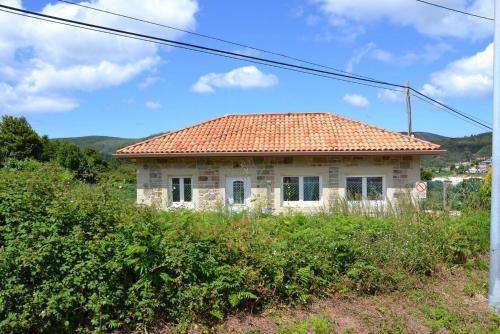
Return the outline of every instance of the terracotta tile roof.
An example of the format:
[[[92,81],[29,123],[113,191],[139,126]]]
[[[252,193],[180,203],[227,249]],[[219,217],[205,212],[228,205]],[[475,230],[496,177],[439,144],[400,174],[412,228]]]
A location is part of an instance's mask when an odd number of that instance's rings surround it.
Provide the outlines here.
[[[328,113],[274,113],[267,114],[228,115],[161,135],[118,150],[115,155],[128,157],[141,156],[195,155],[238,154],[266,154],[281,153],[285,154],[314,153],[360,153],[364,152],[381,153],[397,152],[402,153],[440,153],[440,146],[429,142],[404,135]]]

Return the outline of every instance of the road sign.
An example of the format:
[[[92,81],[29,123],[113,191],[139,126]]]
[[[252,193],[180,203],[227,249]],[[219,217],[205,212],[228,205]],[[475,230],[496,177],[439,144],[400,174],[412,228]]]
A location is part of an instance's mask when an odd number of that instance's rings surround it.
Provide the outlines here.
[[[425,199],[427,194],[427,182],[421,181],[417,181],[415,184],[416,194],[417,198],[421,199]]]
[[[418,192],[422,193],[426,192],[427,188],[427,183],[423,181],[417,181],[415,187]]]

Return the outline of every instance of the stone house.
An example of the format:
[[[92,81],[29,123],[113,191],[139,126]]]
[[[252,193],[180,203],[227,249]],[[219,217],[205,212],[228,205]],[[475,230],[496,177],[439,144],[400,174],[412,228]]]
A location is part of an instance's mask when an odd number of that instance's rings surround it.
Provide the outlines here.
[[[133,160],[137,165],[137,203],[156,206],[165,209],[179,207],[198,209],[210,209],[224,204],[235,210],[261,208],[277,212],[292,208],[305,211],[331,208],[342,199],[352,204],[384,205],[389,202],[397,202],[398,193],[415,191],[415,184],[420,178],[420,160],[422,155],[435,155],[442,152],[439,145],[328,113],[275,113],[264,114],[228,115],[161,135],[118,150],[115,157]]]

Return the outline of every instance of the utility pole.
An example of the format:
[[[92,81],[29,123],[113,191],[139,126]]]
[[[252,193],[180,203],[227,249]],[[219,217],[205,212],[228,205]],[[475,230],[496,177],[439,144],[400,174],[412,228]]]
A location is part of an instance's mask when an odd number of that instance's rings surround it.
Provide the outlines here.
[[[500,313],[500,0],[494,0],[494,8],[495,16],[494,25],[494,67],[493,71],[494,79],[493,120],[493,132],[492,177],[491,204],[490,250],[490,264],[489,287],[488,303],[491,308]]]
[[[408,122],[408,136],[412,136],[412,122],[411,109],[410,90],[410,85],[409,81],[406,81],[406,106]]]

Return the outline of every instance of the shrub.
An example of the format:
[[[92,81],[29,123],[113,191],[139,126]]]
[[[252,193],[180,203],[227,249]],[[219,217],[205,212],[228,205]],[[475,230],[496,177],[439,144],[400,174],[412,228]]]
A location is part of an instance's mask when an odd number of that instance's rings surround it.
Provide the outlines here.
[[[5,160],[3,164],[3,167],[7,169],[21,171],[21,170],[30,171],[35,171],[41,168],[42,167],[41,163],[35,160],[30,159],[20,160],[10,158],[6,160]]]
[[[43,164],[37,171],[0,169],[0,278],[0,332],[98,332],[121,328],[142,329],[159,317],[180,322],[187,322],[193,319],[210,322],[222,319],[227,313],[239,308],[252,307],[256,309],[274,302],[305,303],[312,295],[321,296],[337,289],[371,293],[404,288],[409,277],[432,274],[441,263],[457,264],[488,250],[488,236],[487,213],[475,213],[456,218],[413,215],[407,219],[401,216],[371,217],[320,214],[307,216],[298,214],[256,217],[242,214],[234,215],[218,212],[162,212],[129,204],[122,193],[106,183],[102,185],[83,184],[63,169]]]

